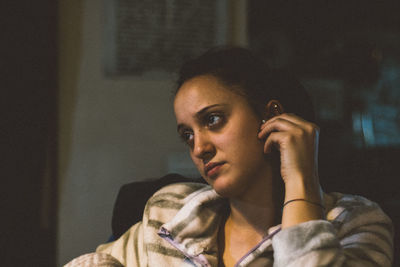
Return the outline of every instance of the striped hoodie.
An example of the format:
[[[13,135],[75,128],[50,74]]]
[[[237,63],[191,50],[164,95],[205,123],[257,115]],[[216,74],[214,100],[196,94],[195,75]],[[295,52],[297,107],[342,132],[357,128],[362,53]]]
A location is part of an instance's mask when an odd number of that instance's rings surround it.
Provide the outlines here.
[[[111,262],[117,260],[125,267],[144,266],[156,267],[161,266],[218,266],[218,229],[228,204],[227,200],[219,196],[210,186],[192,183],[181,183],[167,186],[155,193],[147,202],[142,221],[134,225],[116,241],[99,246],[95,253],[84,255],[74,260],[81,264],[68,263],[67,267],[81,266],[122,266],[118,264],[112,265],[97,265],[93,263],[93,259],[103,258]],[[324,203],[327,211],[326,216],[327,220],[315,220],[306,222],[281,230],[279,225],[270,228],[266,237],[256,246],[240,259],[236,266],[273,266],[277,267],[314,266],[391,266],[393,249],[393,229],[391,221],[383,212],[377,204],[362,197],[337,193],[325,194]]]

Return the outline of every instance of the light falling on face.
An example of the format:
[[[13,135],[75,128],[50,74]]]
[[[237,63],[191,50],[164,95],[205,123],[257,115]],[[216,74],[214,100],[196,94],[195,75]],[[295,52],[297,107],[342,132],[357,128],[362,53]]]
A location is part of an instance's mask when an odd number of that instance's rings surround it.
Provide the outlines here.
[[[201,174],[214,189],[221,195],[227,197],[233,197],[245,194],[248,189],[260,185],[270,169],[263,151],[263,142],[256,137],[261,123],[260,119],[249,105],[245,98],[229,88],[212,75],[205,75],[192,78],[183,84],[175,97],[174,108],[178,126],[178,133],[187,144],[190,150],[191,158]]]

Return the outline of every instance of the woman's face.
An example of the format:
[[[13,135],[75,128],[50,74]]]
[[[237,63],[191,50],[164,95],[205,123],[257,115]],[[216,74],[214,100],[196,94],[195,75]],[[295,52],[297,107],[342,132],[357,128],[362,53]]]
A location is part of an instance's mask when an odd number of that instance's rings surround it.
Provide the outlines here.
[[[246,193],[251,188],[264,183],[265,177],[270,169],[263,151],[263,142],[257,136],[261,123],[260,119],[249,105],[245,98],[227,87],[212,75],[204,75],[192,78],[183,84],[175,97],[174,108],[178,126],[178,133],[187,144],[190,150],[191,158],[201,174],[214,189],[221,195],[227,197],[235,197]]]

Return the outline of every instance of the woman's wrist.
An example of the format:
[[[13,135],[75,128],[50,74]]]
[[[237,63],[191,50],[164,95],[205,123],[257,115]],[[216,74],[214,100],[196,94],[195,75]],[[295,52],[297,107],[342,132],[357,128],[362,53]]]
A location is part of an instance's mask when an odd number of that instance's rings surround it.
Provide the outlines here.
[[[325,219],[325,211],[323,207],[323,195],[317,177],[309,180],[299,178],[290,182],[285,182],[285,199],[282,205],[286,204],[282,210],[282,229],[299,224],[300,223],[312,220]]]
[[[303,179],[300,177],[297,179],[293,179],[290,181],[285,182],[285,196],[284,203],[293,199],[306,199],[313,202],[322,203],[322,192],[317,178],[313,178],[308,180],[307,179]]]
[[[316,202],[303,198],[296,198],[298,199],[293,199],[286,201],[283,205],[282,210],[289,204],[296,201],[303,201],[308,203],[311,204],[315,205],[319,207],[323,210],[325,210],[325,206],[321,203],[320,202]]]
[[[325,219],[325,210],[320,206],[310,202],[306,201],[294,201],[286,205],[282,211],[282,221],[281,228],[284,229],[305,222],[313,220],[321,220]]]

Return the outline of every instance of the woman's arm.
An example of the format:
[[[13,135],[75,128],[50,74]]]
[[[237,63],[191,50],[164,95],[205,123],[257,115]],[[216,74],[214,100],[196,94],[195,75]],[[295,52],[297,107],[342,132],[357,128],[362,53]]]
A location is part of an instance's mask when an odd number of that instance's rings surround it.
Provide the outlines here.
[[[343,206],[343,211],[334,221],[331,214],[325,214],[323,194],[319,183],[318,170],[318,148],[319,128],[314,124],[306,121],[295,115],[286,113],[274,117],[262,125],[259,137],[266,138],[264,152],[269,154],[274,146],[279,150],[281,163],[281,175],[285,185],[285,204],[282,213],[282,230],[274,236],[273,241],[275,266],[391,266],[393,245],[393,239],[392,225],[390,220],[377,205],[363,198],[352,196],[338,204]]]
[[[324,211],[321,205],[323,201],[323,195],[320,187],[318,173],[318,148],[319,128],[315,124],[308,122],[293,114],[285,113],[274,117],[262,125],[258,138],[266,138],[264,149],[265,153],[270,153],[274,147],[278,149],[280,153],[281,169],[281,175],[285,185],[285,205],[283,209],[282,218],[282,229],[307,221],[320,219],[324,219]]]
[[[117,240],[113,242],[104,244],[99,246],[96,250],[96,252],[109,254],[121,262],[122,265],[128,267],[132,267],[144,265],[146,258],[146,253],[143,247],[144,240],[143,239],[143,222],[138,222],[127,231]]]

